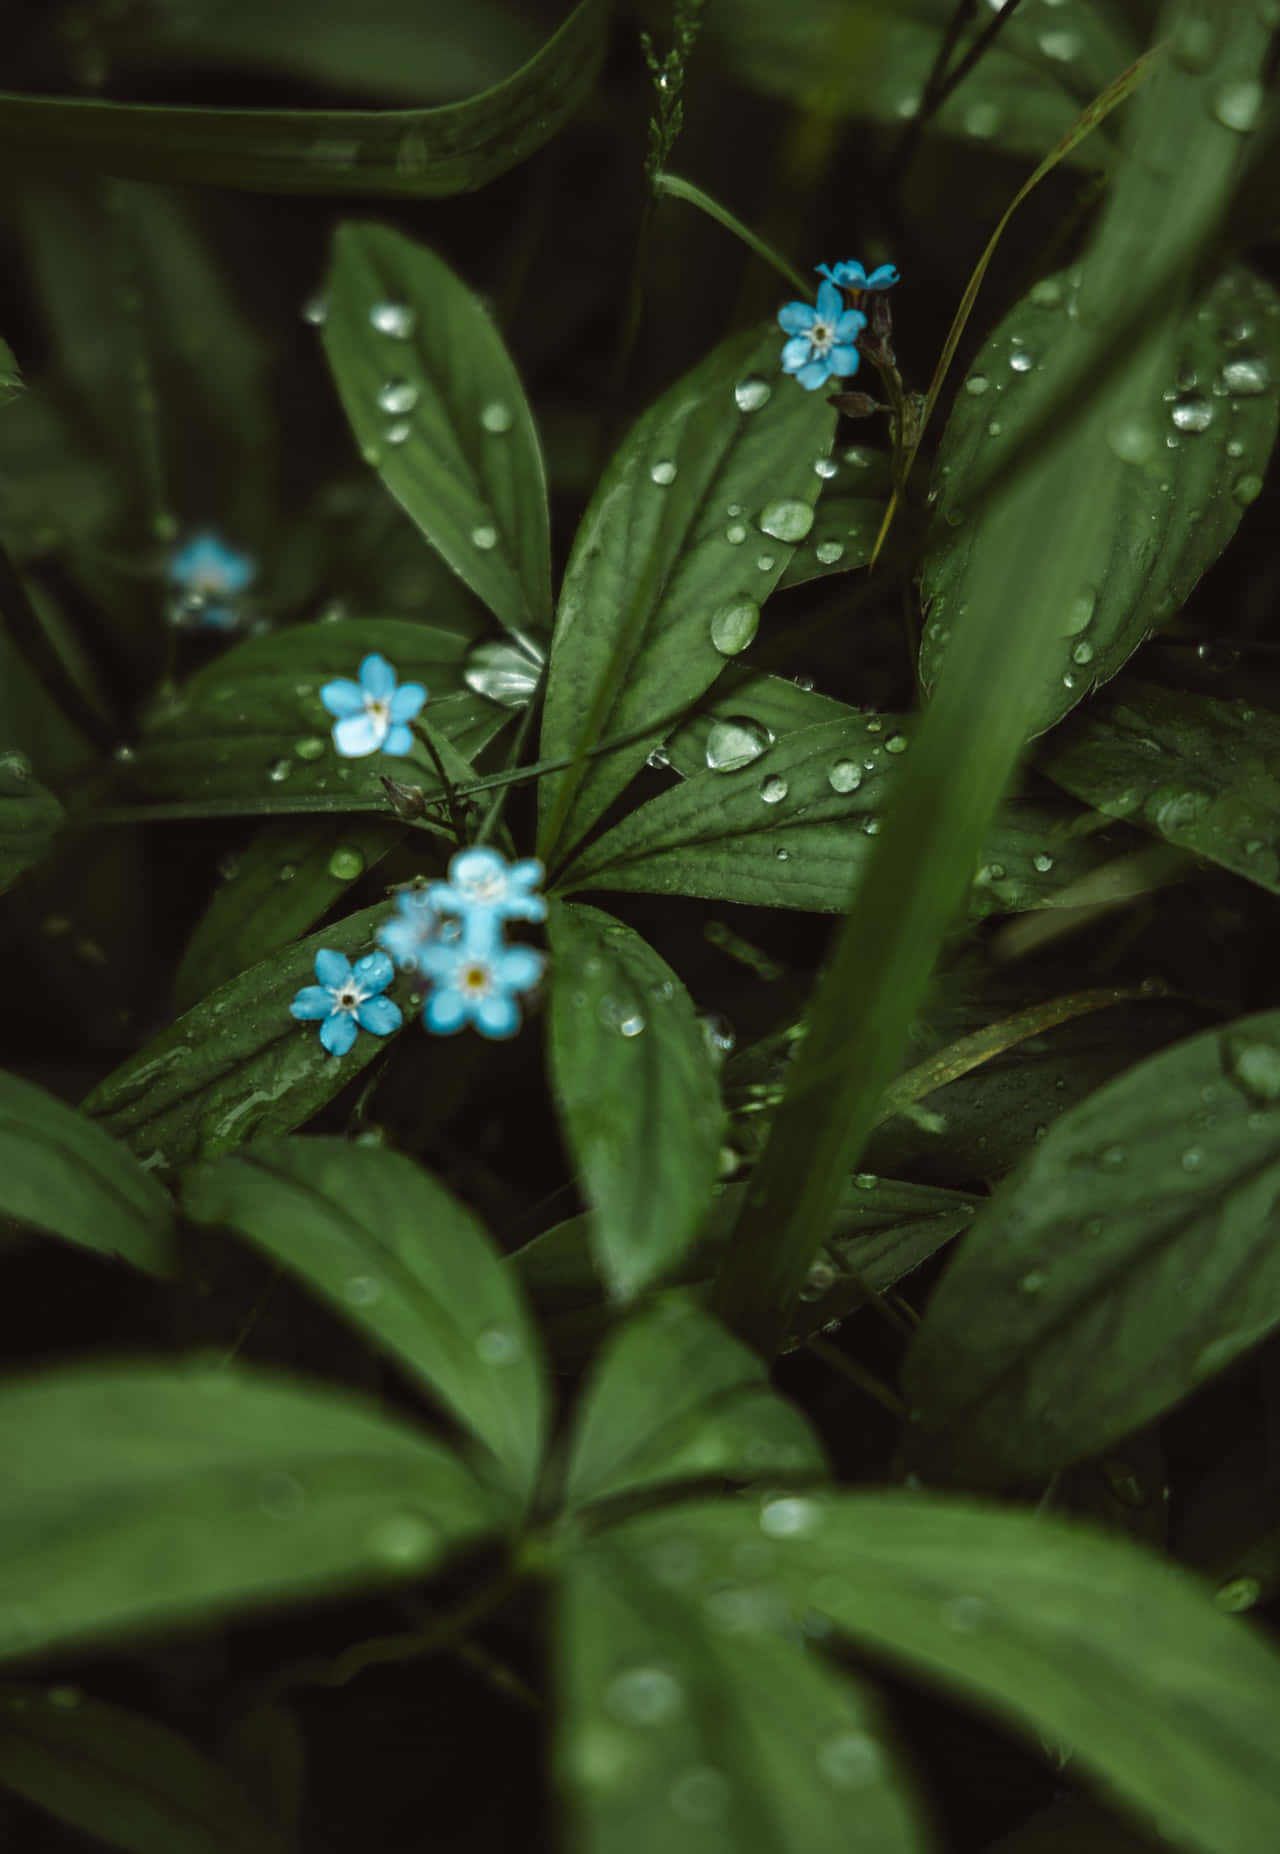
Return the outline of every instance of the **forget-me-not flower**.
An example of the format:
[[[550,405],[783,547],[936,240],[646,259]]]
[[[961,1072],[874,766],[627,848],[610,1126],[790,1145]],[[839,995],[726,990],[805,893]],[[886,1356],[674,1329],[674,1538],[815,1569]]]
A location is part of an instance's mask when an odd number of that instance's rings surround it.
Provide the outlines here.
[[[856,339],[868,322],[862,311],[844,308],[841,293],[832,281],[825,281],[818,287],[816,307],[797,301],[785,305],[778,313],[778,323],[790,338],[782,348],[782,370],[794,375],[807,391],[821,387],[832,374],[848,378],[858,371],[859,361]]]
[[[534,892],[545,871],[538,859],[525,859],[509,864],[499,852],[481,845],[458,850],[450,862],[447,882],[434,883],[427,891],[427,899],[440,913],[457,916],[461,922],[464,943],[476,949],[500,943],[502,923],[509,920],[544,921],[548,910],[544,898]]]
[[[427,700],[427,688],[415,682],[398,685],[394,668],[380,654],[367,655],[360,665],[359,682],[343,678],[325,683],[319,697],[329,713],[337,717],[333,730],[334,747],[343,757],[363,757],[379,751],[391,756],[405,756],[411,752],[413,737],[407,723],[414,718]]]
[[[401,1027],[402,1014],[395,1002],[381,995],[394,977],[393,963],[384,951],[363,956],[353,967],[345,955],[332,949],[320,949],[315,956],[315,971],[319,984],[301,988],[290,1005],[291,1016],[302,1021],[320,1021],[320,1040],[325,1049],[337,1057],[349,1052],[360,1028],[382,1037]]]
[[[899,273],[895,265],[885,263],[867,273],[861,263],[850,260],[838,262],[833,268],[823,264],[815,267],[818,273],[833,283],[846,289],[861,291],[877,291],[889,289],[899,281]]]
[[[401,891],[396,897],[397,913],[379,927],[376,936],[378,942],[403,970],[418,968],[423,948],[438,941],[456,942],[461,932],[459,922],[442,920],[427,891],[419,888]]]
[[[486,1038],[503,1039],[516,1035],[522,1022],[517,996],[537,984],[545,965],[545,955],[531,947],[494,944],[476,947],[464,942],[424,946],[418,957],[418,969],[433,985],[422,1014],[427,1029],[438,1034],[453,1034],[470,1021]]]
[[[179,624],[227,630],[237,623],[236,601],[257,576],[256,560],[229,547],[215,532],[208,530],[193,535],[169,560],[168,577],[173,594],[169,609],[172,621]]]

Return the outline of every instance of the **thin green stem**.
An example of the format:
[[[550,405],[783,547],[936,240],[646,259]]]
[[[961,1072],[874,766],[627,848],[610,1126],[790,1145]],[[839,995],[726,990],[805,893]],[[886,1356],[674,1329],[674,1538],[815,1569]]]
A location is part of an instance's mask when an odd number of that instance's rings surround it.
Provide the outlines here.
[[[656,193],[683,200],[694,206],[734,235],[756,255],[768,264],[802,295],[813,294],[813,286],[790,262],[722,205],[696,186],[666,171],[655,176]]]
[[[431,732],[419,719],[411,724],[412,731],[425,747],[442,788],[450,826],[459,845],[464,842],[466,834],[465,814],[458,801],[458,791],[446,770]]]

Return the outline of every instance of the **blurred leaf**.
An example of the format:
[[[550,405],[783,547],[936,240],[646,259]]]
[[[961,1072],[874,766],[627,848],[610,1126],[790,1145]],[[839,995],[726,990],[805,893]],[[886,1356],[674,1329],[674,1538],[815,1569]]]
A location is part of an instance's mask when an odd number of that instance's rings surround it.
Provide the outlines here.
[[[227,864],[225,876],[191,938],[174,981],[174,1005],[182,1010],[228,979],[306,932],[366,870],[376,865],[405,835],[405,827],[392,818],[356,817],[338,823],[328,820],[271,820],[259,826],[250,843]]]
[[[168,1727],[134,1713],[84,1697],[75,1688],[55,1687],[44,1690],[0,1692],[0,1781],[63,1822],[129,1854],[284,1854],[284,1844],[257,1811],[235,1778]]]
[[[196,1222],[228,1225],[285,1267],[447,1406],[497,1459],[505,1482],[527,1501],[539,1470],[548,1410],[538,1340],[514,1281],[478,1220],[426,1171],[398,1153],[311,1137],[258,1144],[248,1153],[205,1162],[186,1178],[183,1194],[184,1209]]]
[[[584,0],[529,62],[497,86],[465,100],[431,109],[356,111],[221,109],[127,104],[0,93],[0,146],[8,146],[17,160],[36,150],[83,163],[86,170],[182,184],[198,183],[270,193],[379,194],[438,197],[476,190],[526,159],[555,133],[591,90],[601,53],[608,10],[601,0]]]
[[[390,1039],[361,1032],[350,1053],[336,1059],[319,1043],[318,1025],[291,1019],[289,1005],[300,988],[315,983],[313,957],[321,947],[335,948],[353,960],[373,950],[374,929],[388,915],[385,906],[362,910],[256,965],[221,986],[162,1031],[93,1089],[82,1106],[140,1156],[147,1167],[164,1172],[198,1158],[230,1150],[250,1140],[286,1133],[305,1122],[389,1046]],[[408,979],[397,980],[386,994],[407,1008]]]
[[[121,490],[107,459],[84,444],[48,391],[38,389],[26,392],[7,407],[0,423],[0,534],[11,557],[20,561],[89,535],[101,534],[115,518]]]
[[[720,1512],[733,1521],[736,1551],[719,1535],[707,1560],[697,1529],[668,1520],[658,1549],[648,1547],[653,1529],[623,1524],[596,1538],[570,1561],[560,1595],[556,1634],[560,1714],[556,1760],[574,1848],[584,1854],[711,1854],[925,1854],[931,1845],[906,1781],[881,1735],[874,1703],[852,1676],[831,1669],[786,1632],[790,1605],[767,1577],[771,1547],[755,1535],[752,1515],[733,1502]],[[711,1573],[689,1588],[697,1566]]]
[[[168,1197],[122,1146],[80,1113],[26,1080],[0,1071],[0,1214],[20,1219],[98,1254],[121,1259],[148,1273],[163,1277],[174,1272],[172,1213]]]
[[[1103,813],[1142,826],[1178,846],[1208,859],[1274,894],[1280,894],[1280,717],[1264,709],[1125,679],[1100,696],[1054,738],[1040,766],[1056,782]]]
[[[143,1363],[72,1367],[6,1381],[0,1391],[0,1530],[5,1539],[5,1582],[0,1614],[0,1657],[33,1655],[134,1634],[141,1628],[202,1626],[256,1605],[303,1601],[425,1576],[455,1549],[500,1528],[499,1510],[455,1454],[346,1392],[239,1368]]]
[[[638,934],[597,910],[552,901],[549,924],[552,959],[548,1050],[552,1084],[568,1142],[576,1160],[583,1192],[593,1209],[593,1251],[612,1296],[628,1300],[681,1260],[709,1206],[717,1171],[723,1116],[712,1058],[688,995],[668,966]]]
[[[983,1705],[1023,1733],[1032,1730],[1061,1744],[1127,1808],[1155,1816],[1174,1843],[1219,1854],[1270,1854],[1280,1839],[1280,1754],[1273,1726],[1280,1695],[1280,1658],[1262,1638],[1215,1608],[1204,1585],[1152,1552],[1046,1516],[901,1490],[688,1503],[668,1512],[630,1519],[610,1534],[634,1562],[666,1568],[690,1619],[707,1611],[727,1584],[746,1587],[760,1625],[771,1611],[829,1618],[854,1644],[959,1698]],[[734,1552],[751,1555],[752,1575],[735,1568]]]
[[[577,1506],[641,1489],[715,1477],[750,1480],[776,1474],[821,1477],[826,1468],[823,1452],[800,1411],[771,1390],[763,1363],[684,1293],[675,1290],[631,1317],[609,1343],[592,1376],[575,1427],[565,1498]]]
[[[64,812],[58,801],[33,778],[29,761],[21,753],[0,753],[0,894],[9,889],[25,870],[43,859],[64,819]]]
[[[909,1444],[933,1474],[995,1484],[1043,1474],[1102,1449],[1164,1411],[1273,1330],[1280,1319],[1276,1202],[1280,1187],[1280,1014],[1273,1011],[1189,1038],[1130,1069],[1061,1118],[979,1215],[933,1297],[906,1364],[904,1386],[914,1414]]]
[[[516,633],[548,630],[551,607],[548,512],[545,477],[537,433],[517,372],[496,327],[479,301],[435,253],[386,226],[351,222],[337,229],[328,282],[324,345],[346,413],[363,456],[457,575]]]
[[[627,747],[543,782],[540,853],[549,861],[574,845],[623,789],[679,715],[708,689],[727,661],[712,639],[727,625],[735,651],[744,647],[764,602],[812,526],[812,508],[823,480],[813,468],[829,452],[836,418],[821,393],[807,393],[779,371],[779,332],[774,324],[726,340],[642,415],[608,465],[575,537],[556,616],[541,743],[544,759],[574,754],[637,728],[653,730]]]
[[[1136,345],[1133,363],[1089,387],[1091,406],[1064,441],[1058,469],[1090,483],[1095,520],[1073,563],[1072,591],[1060,607],[1057,641],[1044,655],[1034,731],[1044,731],[1120,668],[1153,626],[1170,618],[1230,540],[1248,503],[1258,496],[1280,418],[1280,298],[1270,284],[1240,266],[1223,271],[1162,339]],[[971,511],[993,473],[1005,466],[1059,397],[1093,334],[1077,306],[1080,274],[1043,278],[994,331],[978,354],[951,411],[934,474],[939,494],[921,583],[927,615],[919,662],[925,686],[933,686],[959,613],[979,602],[1004,492]]]
[[[24,391],[24,384],[18,364],[12,349],[7,342],[0,338],[0,407],[6,407]]]
[[[1097,1804],[1078,1798],[1066,1798],[1038,1814],[1007,1836],[1003,1836],[987,1850],[985,1854],[1080,1854],[1084,1848],[1091,1854],[1157,1854],[1169,1845],[1162,1840],[1148,1839],[1125,1825]]]

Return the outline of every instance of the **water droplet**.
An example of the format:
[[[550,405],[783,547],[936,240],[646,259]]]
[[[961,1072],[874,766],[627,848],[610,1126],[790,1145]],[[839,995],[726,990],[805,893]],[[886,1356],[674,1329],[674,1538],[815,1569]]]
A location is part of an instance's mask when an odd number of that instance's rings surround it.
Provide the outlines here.
[[[767,573],[771,571],[775,565],[775,557],[769,553],[761,553],[756,560],[756,566],[759,571]]]
[[[1227,362],[1222,368],[1220,377],[1221,383],[1226,392],[1237,397],[1256,396],[1266,391],[1270,384],[1270,375],[1265,361],[1257,355],[1240,355]]]
[[[1035,365],[1034,358],[1023,348],[1019,347],[1014,349],[1009,358],[1010,369],[1016,373],[1022,374],[1031,371]]]
[[[418,388],[403,378],[395,377],[384,382],[377,392],[377,404],[382,411],[392,415],[406,414],[412,411],[418,400]]]
[[[737,407],[743,412],[753,412],[763,407],[771,397],[772,387],[768,382],[759,376],[752,375],[745,378],[734,387],[734,397]]]
[[[747,527],[742,522],[734,522],[725,530],[725,539],[732,545],[738,545],[745,541],[747,534]]]
[[[1019,1292],[1030,1299],[1039,1295],[1046,1284],[1047,1276],[1040,1270],[1031,1270],[1022,1276],[1018,1283]]]
[[[788,791],[787,781],[779,775],[769,775],[760,784],[760,795],[763,801],[768,804],[777,804],[786,798]]]
[[[1039,280],[1032,288],[1029,294],[1031,303],[1043,307],[1056,307],[1061,303],[1063,294],[1062,284],[1055,276]]]
[[[769,1499],[761,1508],[759,1519],[760,1529],[770,1538],[793,1538],[811,1535],[821,1523],[822,1510],[815,1501],[798,1496]]]
[[[1214,1601],[1218,1608],[1229,1613],[1241,1613],[1255,1606],[1263,1594],[1262,1584],[1257,1578],[1249,1576],[1239,1576],[1222,1584],[1214,1593]]]
[[[470,540],[475,547],[483,552],[491,550],[497,545],[498,535],[496,528],[489,524],[481,524],[472,529],[470,533]]]
[[[1063,630],[1065,636],[1075,636],[1087,629],[1093,618],[1096,607],[1097,597],[1096,592],[1089,590],[1075,598],[1067,609]]]
[[[1001,421],[997,419],[993,419],[988,422],[986,429],[988,435],[993,437],[998,436],[1002,432],[1003,426]]]
[[[1199,432],[1208,428],[1214,418],[1214,409],[1210,400],[1200,393],[1194,392],[1182,395],[1174,404],[1170,415],[1174,425],[1181,431]]]
[[[700,1028],[707,1048],[715,1061],[720,1062],[732,1052],[736,1043],[736,1032],[727,1018],[715,1013],[709,1013],[699,1019]]]
[[[773,742],[774,736],[768,728],[748,717],[734,716],[714,721],[708,732],[705,749],[705,762],[710,770],[729,772],[748,766],[762,755]]]
[[[475,1342],[476,1355],[482,1363],[495,1366],[513,1363],[523,1356],[523,1346],[519,1335],[509,1328],[494,1326],[485,1329],[479,1334]]]
[[[328,301],[323,292],[315,292],[304,301],[301,311],[302,319],[311,326],[320,327],[324,325],[328,314]]]
[[[416,314],[409,306],[389,301],[375,303],[369,310],[369,323],[378,332],[396,340],[408,340],[412,335],[416,326]]]
[[[974,1633],[981,1628],[989,1613],[989,1605],[983,1598],[970,1594],[961,1594],[947,1600],[941,1605],[941,1617],[944,1627],[955,1633]]]
[[[812,466],[814,474],[824,481],[828,481],[834,478],[838,472],[838,466],[835,460],[828,456],[820,456],[814,459]]]
[[[989,139],[998,133],[1001,123],[1001,116],[998,107],[988,99],[972,103],[966,110],[963,117],[963,125],[966,132],[978,139]]]
[[[298,758],[307,761],[314,761],[323,756],[326,748],[326,742],[319,736],[306,736],[294,742],[293,751]]]
[[[282,883],[286,883],[295,879],[297,874],[297,866],[292,863],[286,862],[281,864],[277,872],[277,880]]]
[[[868,816],[861,821],[861,828],[864,834],[869,835],[879,834],[881,829],[881,820],[874,816]]]
[[[652,770],[659,771],[668,769],[671,763],[670,754],[664,746],[660,745],[652,750],[646,757],[646,765]]]
[[[1076,644],[1071,653],[1073,661],[1078,665],[1083,666],[1091,662],[1094,656],[1094,646],[1086,640]]]
[[[403,1510],[376,1522],[367,1535],[367,1547],[370,1555],[376,1562],[391,1568],[417,1568],[423,1566],[435,1555],[439,1536],[437,1527],[426,1515]]]
[[[1082,41],[1079,34],[1070,30],[1056,30],[1039,34],[1039,46],[1045,56],[1057,62],[1069,62],[1078,56],[1082,48]]]
[[[818,1747],[817,1762],[821,1774],[837,1788],[856,1789],[879,1778],[883,1765],[880,1748],[868,1734],[855,1731],[845,1731],[827,1740]]]
[[[673,1717],[683,1705],[682,1685],[670,1674],[661,1668],[642,1666],[629,1669],[615,1676],[606,1690],[605,1701],[608,1710],[623,1723],[640,1725],[657,1725]]]
[[[480,420],[483,430],[494,435],[501,435],[511,430],[514,420],[514,414],[511,407],[503,400],[493,400],[483,406],[480,413]]]
[[[1239,459],[1244,453],[1245,447],[1242,441],[1236,437],[1228,441],[1226,448],[1226,454],[1233,459]]]
[[[1049,854],[1041,852],[1033,856],[1032,860],[1034,869],[1039,873],[1043,874],[1047,873],[1053,868],[1055,859]]]
[[[768,503],[755,517],[756,525],[766,534],[781,541],[792,544],[802,541],[809,533],[814,521],[814,511],[810,504],[791,498],[783,498]]]
[[[675,480],[677,473],[677,465],[673,460],[663,459],[653,464],[649,471],[650,480],[657,486],[667,486]]]
[[[856,790],[862,782],[862,770],[854,760],[843,759],[834,763],[828,773],[828,783],[835,792],[843,794]]]
[[[1157,447],[1156,435],[1147,421],[1137,417],[1129,417],[1118,422],[1107,432],[1107,442],[1114,455],[1124,463],[1141,464],[1153,457]]]
[[[1219,85],[1213,96],[1213,110],[1217,120],[1229,129],[1239,133],[1247,133],[1255,127],[1263,104],[1263,86],[1256,80],[1251,78],[1227,79]]]
[[[843,543],[833,539],[821,541],[817,544],[814,551],[817,559],[822,565],[834,565],[843,557],[845,550]]]
[[[291,770],[291,761],[281,758],[272,763],[268,770],[267,777],[273,783],[282,783],[288,778]]]
[[[720,609],[712,618],[710,628],[711,642],[722,655],[731,656],[738,654],[748,647],[756,635],[760,617],[759,605],[750,600],[741,600]]]
[[[401,420],[393,423],[387,427],[384,433],[385,442],[394,447],[406,442],[411,433],[411,426],[408,420]]]
[[[366,1275],[356,1275],[347,1279],[343,1286],[344,1297],[352,1306],[369,1306],[375,1304],[381,1298],[382,1285],[376,1278]]]
[[[364,855],[357,849],[350,846],[341,846],[336,848],[329,858],[327,867],[330,875],[339,881],[353,881],[363,873],[365,865]]]
[[[884,750],[889,754],[899,755],[907,751],[909,744],[908,738],[901,734],[894,734],[887,738],[884,744]]]
[[[731,1795],[730,1785],[723,1775],[713,1767],[704,1765],[690,1768],[672,1782],[668,1795],[672,1810],[682,1821],[694,1825],[709,1825],[722,1819],[727,1811]]]
[[[973,396],[981,396],[987,393],[990,383],[987,377],[979,372],[969,375],[964,384],[966,392]]]
[[[789,850],[782,846],[777,846],[774,851],[775,859],[781,861],[787,861],[791,858]]]

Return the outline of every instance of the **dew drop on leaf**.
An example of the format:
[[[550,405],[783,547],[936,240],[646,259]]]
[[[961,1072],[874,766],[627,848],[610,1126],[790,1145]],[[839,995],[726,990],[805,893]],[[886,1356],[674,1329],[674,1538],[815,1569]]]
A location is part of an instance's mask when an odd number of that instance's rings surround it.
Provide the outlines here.
[[[1239,133],[1249,133],[1256,125],[1263,103],[1263,87],[1257,80],[1251,78],[1227,79],[1217,87],[1213,99],[1213,110],[1217,120],[1229,129]]]
[[[835,792],[843,794],[856,790],[862,781],[862,770],[856,762],[850,759],[841,759],[834,763],[828,773],[828,783]]]
[[[418,389],[410,382],[398,376],[385,381],[379,389],[376,397],[379,409],[391,415],[399,415],[411,412],[418,400]]]
[[[762,781],[759,789],[762,800],[767,804],[777,804],[786,798],[788,791],[787,781],[779,775],[769,775]]]
[[[817,559],[822,565],[835,565],[843,556],[845,551],[844,544],[837,540],[832,539],[821,541],[817,544],[814,551]]]
[[[756,515],[756,525],[766,534],[781,541],[792,544],[802,541],[813,526],[814,512],[810,504],[791,498],[782,498],[769,503]]]
[[[305,761],[313,761],[322,757],[325,751],[326,743],[320,736],[307,736],[295,741],[293,749],[295,756]]]
[[[1210,400],[1198,392],[1182,394],[1174,404],[1170,415],[1173,423],[1178,430],[1186,432],[1200,432],[1208,428],[1214,418],[1214,409]]]
[[[973,396],[982,396],[988,392],[990,384],[988,377],[980,373],[969,375],[964,384],[966,392]]]
[[[515,1362],[522,1356],[523,1347],[519,1336],[508,1327],[492,1326],[483,1330],[478,1336],[475,1343],[476,1355],[482,1363],[493,1365],[503,1365]]]
[[[711,619],[710,634],[712,644],[723,655],[730,656],[738,654],[750,645],[757,632],[760,616],[759,606],[752,600],[739,600],[720,609]]]
[[[721,772],[730,772],[747,766],[760,757],[773,742],[774,736],[767,727],[748,717],[727,717],[713,723],[708,732],[705,749],[705,758],[708,769]]]
[[[496,528],[489,524],[481,524],[472,529],[470,533],[470,539],[472,543],[478,550],[488,552],[497,545],[498,535]]]
[[[378,332],[396,340],[408,340],[412,335],[416,326],[416,315],[410,307],[391,301],[380,301],[371,307],[369,313],[370,324]]]
[[[349,846],[338,846],[329,857],[327,866],[329,874],[337,880],[352,881],[359,877],[364,871],[365,861],[363,854],[356,848]]]
[[[822,1508],[813,1500],[798,1496],[770,1499],[760,1508],[759,1527],[770,1538],[783,1539],[809,1536],[818,1529],[822,1519]]]
[[[652,482],[660,487],[669,485],[675,480],[677,473],[677,465],[673,460],[663,459],[653,464],[648,472]]]
[[[502,400],[494,400],[485,404],[481,410],[480,419],[483,430],[494,435],[500,435],[510,431],[514,421],[514,415],[510,406]]]
[[[291,764],[287,759],[281,758],[272,763],[267,772],[268,779],[273,783],[283,783],[289,776],[291,769]]]
[[[834,1786],[844,1789],[855,1789],[875,1780],[881,1773],[882,1759],[879,1747],[868,1734],[847,1730],[827,1739],[818,1747],[817,1762],[820,1773]]]
[[[751,375],[737,383],[734,389],[734,399],[739,410],[748,413],[761,409],[771,397],[772,389],[769,383],[759,376]]]
[[[366,1541],[370,1557],[376,1562],[391,1567],[412,1567],[425,1564],[434,1554],[438,1538],[437,1527],[424,1515],[404,1510],[377,1521],[369,1530]]]

